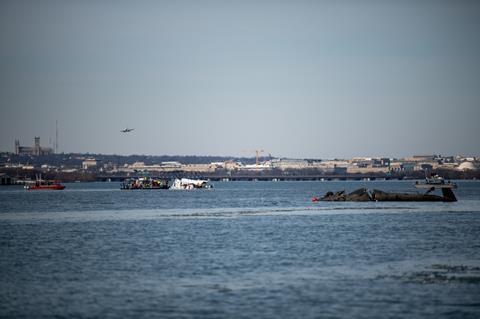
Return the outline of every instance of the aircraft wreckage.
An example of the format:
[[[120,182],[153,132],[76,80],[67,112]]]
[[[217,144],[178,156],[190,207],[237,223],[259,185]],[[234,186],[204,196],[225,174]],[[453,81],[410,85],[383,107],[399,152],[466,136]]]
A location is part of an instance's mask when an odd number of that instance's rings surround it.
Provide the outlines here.
[[[388,192],[375,189],[371,191],[365,188],[361,188],[349,193],[344,190],[336,192],[329,191],[322,197],[313,197],[312,202],[321,201],[355,201],[359,202],[374,201],[388,201],[431,202],[454,202],[458,200],[452,190],[452,189],[457,187],[456,183],[446,182],[442,179],[428,179],[423,183],[417,182],[413,185],[419,189],[427,189],[425,193]],[[442,195],[430,194],[437,189],[441,189]]]

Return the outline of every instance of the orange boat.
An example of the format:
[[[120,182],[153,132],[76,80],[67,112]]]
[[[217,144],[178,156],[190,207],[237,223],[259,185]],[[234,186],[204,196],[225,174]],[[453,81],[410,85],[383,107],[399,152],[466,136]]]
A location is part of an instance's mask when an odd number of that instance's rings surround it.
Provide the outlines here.
[[[63,185],[61,185],[60,181],[45,181],[40,178],[37,177],[37,179],[35,182],[25,186],[26,190],[62,190],[66,187]]]

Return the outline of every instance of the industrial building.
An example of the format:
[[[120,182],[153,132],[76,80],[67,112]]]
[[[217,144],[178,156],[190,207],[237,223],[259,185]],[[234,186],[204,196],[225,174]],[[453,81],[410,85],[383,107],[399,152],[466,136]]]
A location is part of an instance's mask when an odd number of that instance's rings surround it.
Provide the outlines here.
[[[34,146],[32,147],[24,146],[20,146],[20,142],[17,138],[15,141],[15,154],[18,155],[32,155],[36,156],[43,155],[49,155],[54,153],[54,152],[52,148],[42,147],[40,145],[40,137],[35,137],[34,140]]]

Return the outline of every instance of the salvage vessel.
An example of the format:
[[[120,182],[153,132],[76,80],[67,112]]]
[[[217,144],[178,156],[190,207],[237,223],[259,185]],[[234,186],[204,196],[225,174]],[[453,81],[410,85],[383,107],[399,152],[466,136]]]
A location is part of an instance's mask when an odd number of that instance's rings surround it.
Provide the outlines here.
[[[125,179],[121,185],[121,190],[142,190],[140,189],[149,190],[164,189],[168,189],[168,180],[152,178],[148,177],[141,177],[139,178],[131,178]]]

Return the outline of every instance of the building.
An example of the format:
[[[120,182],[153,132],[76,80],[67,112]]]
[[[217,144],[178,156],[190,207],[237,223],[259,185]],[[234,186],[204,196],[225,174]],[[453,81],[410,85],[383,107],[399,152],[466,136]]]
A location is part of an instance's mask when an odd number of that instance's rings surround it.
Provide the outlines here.
[[[14,185],[16,181],[16,179],[4,173],[0,173],[0,185]]]
[[[281,159],[271,159],[269,163],[271,167],[282,170],[295,169],[301,169],[312,168],[312,164],[307,161],[308,160],[298,159],[289,159],[283,158]]]
[[[414,170],[417,171],[432,171],[433,169],[433,165],[429,163],[418,163],[414,166]]]
[[[84,170],[95,169],[97,166],[97,160],[94,158],[86,158],[82,163],[82,167]]]
[[[15,140],[15,154],[18,155],[32,155],[36,156],[45,155],[49,155],[54,153],[52,148],[41,147],[40,144],[40,137],[35,137],[34,139],[34,143],[33,147],[24,146],[20,146],[20,143],[18,139]]]
[[[470,170],[475,171],[473,170],[478,170],[478,166],[472,161],[464,161],[459,165],[457,169],[461,171],[468,171]]]

